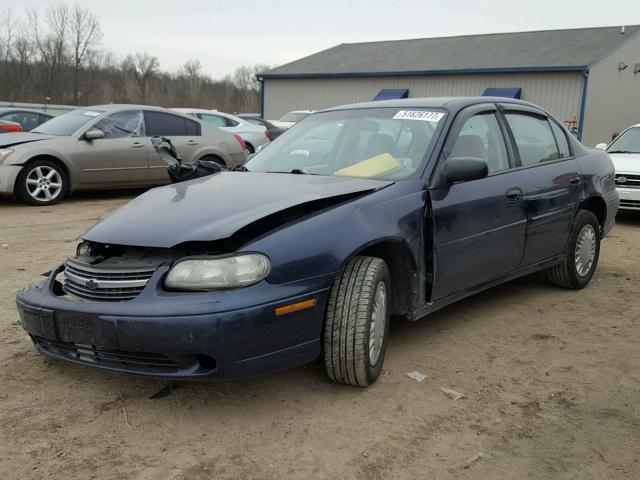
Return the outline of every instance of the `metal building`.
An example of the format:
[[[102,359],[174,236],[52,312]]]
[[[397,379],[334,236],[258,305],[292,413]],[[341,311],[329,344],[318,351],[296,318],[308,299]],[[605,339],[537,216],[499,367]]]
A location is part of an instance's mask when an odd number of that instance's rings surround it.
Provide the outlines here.
[[[292,110],[316,110],[338,105],[371,100],[377,97],[393,98],[439,96],[474,96],[488,94],[521,98],[540,105],[569,126],[587,146],[610,141],[612,133],[640,120],[640,25],[621,27],[607,27],[527,32],[343,44],[259,74],[261,85],[261,108],[264,118],[275,119]]]

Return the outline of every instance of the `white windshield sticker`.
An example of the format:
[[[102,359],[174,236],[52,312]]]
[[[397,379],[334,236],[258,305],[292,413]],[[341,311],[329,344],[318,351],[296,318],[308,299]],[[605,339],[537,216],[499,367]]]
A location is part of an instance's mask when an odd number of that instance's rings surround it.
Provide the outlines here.
[[[85,110],[84,115],[88,116],[93,117],[100,115],[100,112],[92,111],[86,111]]]
[[[444,115],[445,114],[441,112],[425,111],[398,111],[392,119],[413,120],[432,122],[439,122]]]

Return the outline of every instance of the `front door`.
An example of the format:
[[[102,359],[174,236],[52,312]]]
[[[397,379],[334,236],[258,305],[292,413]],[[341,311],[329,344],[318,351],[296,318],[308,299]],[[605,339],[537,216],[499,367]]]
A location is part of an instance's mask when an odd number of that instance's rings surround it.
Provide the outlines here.
[[[528,266],[563,253],[574,217],[580,201],[581,175],[577,162],[571,154],[565,134],[554,121],[539,111],[530,109],[508,106],[509,110],[504,111],[504,116],[513,136],[517,155],[521,164],[526,186],[525,208],[527,216],[526,242],[521,266]]]
[[[147,145],[144,135],[144,125],[142,112],[138,110],[116,112],[102,118],[88,129],[91,130],[97,129],[104,133],[104,138],[95,140],[78,139],[73,156],[73,160],[78,168],[80,184],[84,185],[107,184],[112,185],[123,184],[140,185],[148,183],[149,177],[147,159]]]
[[[513,157],[510,145],[505,142],[505,129],[492,104],[473,108],[462,115],[452,129],[452,134],[444,148],[440,161],[445,162],[446,158],[469,157],[484,159],[489,167],[489,175],[485,178],[442,186],[431,190],[432,211],[434,219],[435,243],[434,275],[432,300],[436,300],[504,275],[518,268],[523,253],[526,218],[524,208],[525,183],[522,173],[514,168]]]

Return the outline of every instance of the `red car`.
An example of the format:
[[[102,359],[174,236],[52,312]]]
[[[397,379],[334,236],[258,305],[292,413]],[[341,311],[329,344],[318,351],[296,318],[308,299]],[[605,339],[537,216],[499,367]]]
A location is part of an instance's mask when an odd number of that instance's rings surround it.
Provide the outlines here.
[[[3,120],[0,120],[0,133],[15,132],[22,132],[23,130],[20,124],[16,122],[7,121]]]

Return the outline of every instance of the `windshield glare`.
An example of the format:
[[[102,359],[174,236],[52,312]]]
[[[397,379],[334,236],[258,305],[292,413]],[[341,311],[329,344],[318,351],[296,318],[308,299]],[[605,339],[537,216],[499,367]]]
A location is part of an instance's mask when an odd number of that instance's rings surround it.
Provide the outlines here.
[[[78,109],[53,118],[44,123],[31,132],[49,135],[60,136],[70,136],[98,116],[104,111],[85,109]]]
[[[280,121],[285,122],[298,122],[310,115],[310,113],[304,112],[290,112],[283,116],[280,120]]]
[[[408,178],[421,168],[445,116],[445,112],[435,109],[423,109],[375,108],[326,112],[311,115],[286,132],[250,160],[245,166],[249,171],[266,172],[296,173],[394,180]]]
[[[634,127],[629,129],[614,140],[607,150],[610,153],[620,152],[629,153],[640,153],[640,127]]]

